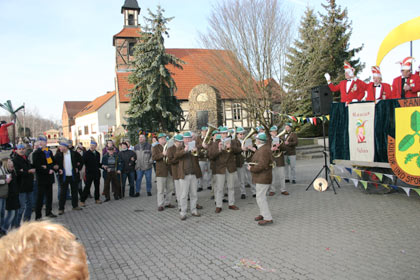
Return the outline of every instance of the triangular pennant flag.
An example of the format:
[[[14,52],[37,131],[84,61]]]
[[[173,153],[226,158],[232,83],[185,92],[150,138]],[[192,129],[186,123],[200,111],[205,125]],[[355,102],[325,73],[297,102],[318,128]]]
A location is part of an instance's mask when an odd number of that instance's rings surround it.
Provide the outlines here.
[[[409,196],[410,190],[412,188],[404,187],[400,187],[403,188],[407,195],[408,196]]]
[[[347,178],[342,178],[346,181],[345,182],[349,183],[349,179]]]
[[[293,120],[292,116],[288,115],[288,119],[289,117],[292,121]]]
[[[383,174],[381,173],[380,173],[375,172],[374,174],[378,177],[381,182],[383,178]]]
[[[395,190],[399,189],[398,188],[398,186],[394,185],[389,185]]]
[[[390,174],[384,174],[384,175],[392,180],[394,179],[394,176]]]
[[[420,197],[420,189],[412,188],[412,190],[416,191]]]
[[[343,172],[343,167],[336,165],[335,166],[337,169],[338,170],[341,172]]]
[[[310,122],[308,117],[305,117],[306,121],[306,122]]]
[[[296,117],[292,116],[292,119],[295,121],[297,121]]]
[[[337,175],[334,175],[334,178],[335,176],[340,183],[341,181],[341,177]]]
[[[313,125],[313,118],[309,118],[310,123]]]
[[[361,176],[361,170],[357,169],[353,169],[360,178]]]
[[[348,167],[344,168],[350,173],[351,176],[352,173],[352,168],[346,168]]]
[[[357,188],[358,184],[359,181],[357,179],[351,178],[351,180],[352,180],[355,187]]]
[[[386,189],[390,189],[388,185],[389,184],[382,184],[384,188],[385,187]]]
[[[328,114],[326,117],[328,121],[330,120],[330,116]]]
[[[366,190],[367,188],[367,183],[369,182],[361,180],[360,181],[363,185]]]
[[[317,118],[315,117],[314,116],[313,121],[314,125],[317,125]]]

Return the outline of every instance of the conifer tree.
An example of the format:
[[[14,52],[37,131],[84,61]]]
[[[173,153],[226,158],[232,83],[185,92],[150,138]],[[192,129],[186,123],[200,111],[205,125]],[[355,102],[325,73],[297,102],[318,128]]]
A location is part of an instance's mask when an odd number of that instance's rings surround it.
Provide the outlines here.
[[[344,72],[343,67],[344,61],[348,61],[355,70],[356,76],[364,67],[364,63],[361,63],[359,58],[354,57],[362,50],[363,46],[350,49],[350,38],[352,33],[351,20],[349,23],[347,9],[342,10],[340,6],[337,5],[335,0],[327,0],[327,4],[322,4],[322,6],[325,10],[325,14],[320,13],[321,21],[321,31],[323,38],[321,46],[323,50],[323,70],[331,75],[332,80],[335,84],[344,79]]]
[[[128,117],[127,119],[128,123],[127,128],[130,133],[131,138],[136,138],[135,136],[139,130],[146,131],[165,131],[169,132],[177,130],[177,125],[181,122],[183,112],[178,101],[174,95],[176,89],[176,85],[167,66],[171,65],[174,67],[182,69],[183,61],[170,54],[166,53],[164,43],[164,35],[169,37],[167,23],[174,18],[166,18],[163,16],[164,10],[158,5],[156,15],[148,9],[149,17],[145,18],[146,24],[140,32],[140,38],[134,49],[134,60],[133,62],[134,70],[129,79],[130,83],[134,84],[131,94],[130,106],[127,112]]]

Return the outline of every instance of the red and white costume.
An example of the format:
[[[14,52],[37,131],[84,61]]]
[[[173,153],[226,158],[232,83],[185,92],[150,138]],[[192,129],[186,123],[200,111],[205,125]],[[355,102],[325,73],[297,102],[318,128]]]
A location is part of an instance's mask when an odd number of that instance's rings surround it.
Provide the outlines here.
[[[354,77],[354,73],[355,69],[351,67],[349,63],[345,61],[344,66],[345,71],[355,78],[348,80],[343,80],[337,85],[332,84],[328,79],[329,75],[327,73],[326,76],[329,88],[332,92],[336,92],[340,91],[341,95],[341,102],[349,103],[355,101],[360,101],[364,98],[366,89],[366,84],[362,81]]]
[[[373,82],[368,83],[370,84],[366,84],[367,97],[366,100],[369,101],[374,101],[378,100],[391,99],[392,97],[392,93],[391,86],[387,83],[380,83],[376,84]],[[380,68],[377,66],[373,66],[371,67],[374,78],[375,77],[382,77],[381,75]]]
[[[420,77],[417,72],[415,75],[410,73],[409,77],[405,78],[401,76],[396,77],[393,81],[392,88],[392,98],[396,99],[403,98],[418,97],[420,90]],[[413,57],[406,57],[401,63],[400,61],[401,66],[401,70],[411,70],[411,65],[414,59]],[[404,91],[403,88],[403,78],[404,80],[404,85],[406,84],[410,86],[410,90]]]

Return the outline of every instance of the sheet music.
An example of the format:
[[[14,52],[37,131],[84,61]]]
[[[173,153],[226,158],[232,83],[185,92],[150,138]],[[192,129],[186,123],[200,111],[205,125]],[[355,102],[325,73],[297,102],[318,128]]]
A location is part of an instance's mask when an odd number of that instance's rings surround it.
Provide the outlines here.
[[[196,146],[196,145],[195,141],[192,141],[188,143],[188,151],[192,151]]]
[[[279,144],[280,140],[279,137],[273,137],[272,140],[272,144],[275,145]]]
[[[223,148],[226,149],[227,145],[230,144],[232,139],[230,137],[226,137],[228,138],[223,139]]]
[[[249,148],[253,146],[252,139],[248,138],[249,139],[246,139],[244,146],[244,147],[248,147]]]
[[[167,141],[167,147],[168,149],[174,145],[174,141],[175,140],[171,139]]]

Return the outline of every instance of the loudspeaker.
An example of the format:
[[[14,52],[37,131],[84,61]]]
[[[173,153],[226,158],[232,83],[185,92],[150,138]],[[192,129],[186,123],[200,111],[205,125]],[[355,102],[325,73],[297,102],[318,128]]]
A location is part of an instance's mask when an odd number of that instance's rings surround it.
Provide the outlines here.
[[[313,112],[315,116],[326,115],[330,113],[331,108],[331,104],[333,100],[333,97],[331,92],[328,86],[319,86],[311,88],[311,94],[312,106]]]

